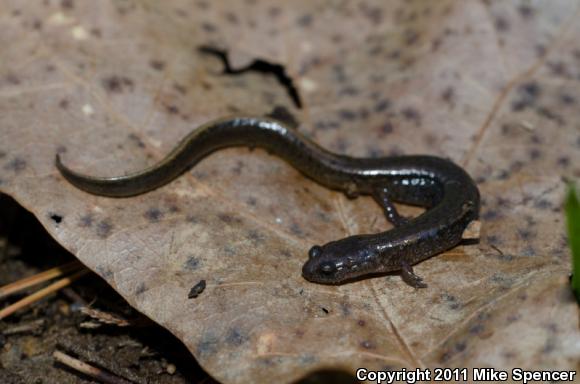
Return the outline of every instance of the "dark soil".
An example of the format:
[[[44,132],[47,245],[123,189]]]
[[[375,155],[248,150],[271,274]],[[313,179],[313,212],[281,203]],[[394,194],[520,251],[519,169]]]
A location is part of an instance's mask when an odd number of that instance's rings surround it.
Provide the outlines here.
[[[200,367],[182,343],[167,331],[139,314],[97,275],[90,273],[63,290],[27,307],[0,321],[0,383],[56,383],[61,384],[98,382],[55,361],[52,354],[58,350],[134,383],[216,383]],[[0,286],[66,263],[75,260],[73,256],[57,244],[44,230],[35,218],[10,198],[0,194]],[[85,305],[130,320],[133,325],[125,327],[103,324],[82,313],[79,309]],[[0,309],[40,288],[32,287],[26,292],[1,300]],[[95,328],[86,327],[87,322]]]

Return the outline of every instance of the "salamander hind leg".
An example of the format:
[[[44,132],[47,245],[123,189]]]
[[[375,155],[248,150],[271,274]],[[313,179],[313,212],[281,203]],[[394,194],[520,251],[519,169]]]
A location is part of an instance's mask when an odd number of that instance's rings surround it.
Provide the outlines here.
[[[372,195],[376,202],[383,208],[386,218],[390,222],[395,226],[399,226],[405,224],[408,220],[408,219],[400,215],[397,210],[393,203],[388,196],[388,192],[387,188],[381,188],[383,187],[374,189]]]
[[[403,261],[401,264],[401,275],[404,281],[411,286],[415,288],[426,288],[427,284],[423,282],[422,278],[414,273],[413,269],[410,263]]]

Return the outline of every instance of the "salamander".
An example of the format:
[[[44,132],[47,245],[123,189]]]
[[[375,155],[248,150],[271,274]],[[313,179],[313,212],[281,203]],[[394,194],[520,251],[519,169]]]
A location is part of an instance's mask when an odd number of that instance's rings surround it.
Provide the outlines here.
[[[405,281],[415,287],[426,287],[424,280],[413,272],[413,265],[453,247],[460,242],[464,230],[470,222],[479,218],[480,196],[477,186],[465,170],[451,161],[440,157],[424,155],[411,155],[374,158],[359,158],[334,153],[325,149],[303,135],[295,128],[275,119],[263,117],[237,116],[211,121],[192,131],[161,161],[141,171],[123,176],[107,177],[95,177],[78,173],[63,164],[59,155],[56,156],[56,166],[65,179],[77,187],[92,194],[114,197],[127,197],[141,194],[160,187],[177,177],[211,153],[223,148],[237,146],[260,147],[282,158],[307,177],[328,188],[342,192],[351,198],[361,195],[371,195],[377,202],[395,228],[374,234],[359,234],[311,247],[302,270],[303,277],[309,281],[324,284],[339,284],[392,271],[400,271]],[[426,211],[413,219],[400,216],[392,202],[426,207]]]

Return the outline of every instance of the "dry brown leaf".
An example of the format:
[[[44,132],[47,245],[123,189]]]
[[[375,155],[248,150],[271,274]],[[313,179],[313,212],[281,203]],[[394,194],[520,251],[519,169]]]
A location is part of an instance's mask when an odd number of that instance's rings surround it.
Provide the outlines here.
[[[288,382],[322,367],[385,369],[449,366],[544,369],[580,369],[579,311],[568,290],[569,261],[561,208],[563,176],[580,177],[580,30],[578,1],[499,2],[471,1],[190,1],[13,2],[0,3],[0,188],[37,215],[50,233],[139,310],[177,335],[211,375],[224,382]],[[464,166],[477,179],[483,198],[481,243],[476,246],[461,246],[416,266],[430,288],[415,291],[393,275],[336,287],[310,284],[299,275],[309,247],[350,234],[381,231],[389,227],[377,206],[368,197],[351,201],[308,180],[279,159],[259,150],[234,149],[218,152],[166,187],[128,200],[91,196],[65,183],[53,165],[55,153],[62,152],[66,164],[84,173],[113,176],[140,169],[157,161],[190,129],[211,119],[236,112],[264,114],[282,105],[302,123],[300,129],[331,150],[364,157],[397,153],[426,153],[449,157]],[[220,59],[197,51],[201,45],[226,50],[233,68],[243,68],[258,59],[282,65],[300,93],[303,109],[296,108],[283,85],[271,74],[250,72],[234,76],[223,75]],[[187,300],[188,290],[203,278],[208,284],[197,299]]]

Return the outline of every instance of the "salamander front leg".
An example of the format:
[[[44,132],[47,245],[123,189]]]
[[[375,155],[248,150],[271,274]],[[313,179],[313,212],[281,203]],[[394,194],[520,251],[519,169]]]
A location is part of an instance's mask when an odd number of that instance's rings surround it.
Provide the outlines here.
[[[427,284],[423,282],[423,279],[419,276],[415,274],[411,265],[411,264],[405,261],[401,261],[401,275],[404,281],[411,286],[415,288],[426,288]]]
[[[376,202],[383,208],[386,218],[390,222],[395,226],[399,226],[406,223],[408,219],[400,215],[399,214],[396,208],[390,199],[388,195],[388,188],[378,188],[374,190],[372,195]]]

